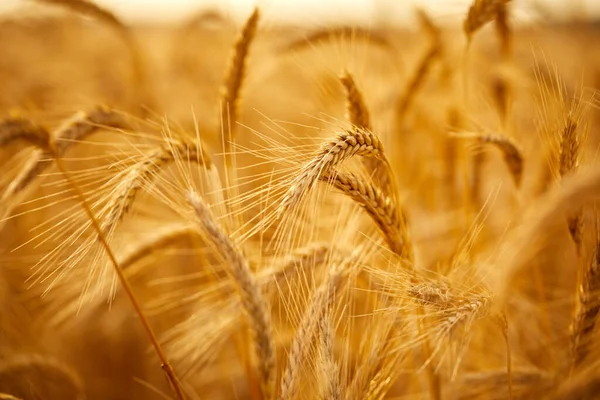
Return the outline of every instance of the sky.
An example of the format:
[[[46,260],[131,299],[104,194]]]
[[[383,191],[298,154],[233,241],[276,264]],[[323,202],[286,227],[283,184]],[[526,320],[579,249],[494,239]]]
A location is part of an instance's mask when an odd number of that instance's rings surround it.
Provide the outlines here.
[[[274,21],[280,21],[312,24],[337,23],[356,23],[368,25],[381,23],[406,22],[414,15],[412,11],[415,6],[424,7],[432,16],[441,20],[451,20],[464,15],[472,0],[298,0],[94,0],[97,4],[107,7],[128,22],[152,22],[175,23],[185,20],[204,7],[212,7],[227,13],[239,20],[245,19],[255,5],[259,5],[265,17]],[[600,15],[600,0],[515,0],[515,18],[519,21],[526,21],[534,16],[535,2],[553,10],[558,15],[568,15],[573,9],[573,3],[581,4],[588,15]],[[30,4],[32,0],[0,0],[0,12],[6,12]]]

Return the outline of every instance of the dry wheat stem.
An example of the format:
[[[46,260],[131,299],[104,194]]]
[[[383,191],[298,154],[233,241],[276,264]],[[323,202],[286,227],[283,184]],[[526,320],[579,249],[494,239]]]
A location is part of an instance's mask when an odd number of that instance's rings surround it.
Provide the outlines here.
[[[410,77],[405,87],[398,100],[398,106],[397,110],[398,120],[402,122],[417,94],[425,82],[429,74],[429,72],[435,61],[441,55],[442,45],[439,38],[434,38],[427,51],[417,65],[416,69]]]
[[[346,270],[348,262],[336,265],[335,263],[327,277],[316,290],[308,307],[297,329],[289,352],[287,364],[281,379],[279,398],[281,400],[293,400],[297,394],[300,376],[303,367],[311,346],[318,333],[319,326],[323,318],[327,315],[327,311],[331,308],[335,299],[335,295],[341,291],[346,281]]]
[[[246,72],[246,67],[250,46],[253,41],[256,34],[260,14],[258,8],[256,8],[246,22],[239,37],[236,42],[229,62],[223,87],[222,87],[220,107],[221,111],[220,120],[222,125],[221,132],[224,135],[231,135],[230,139],[226,136],[224,142],[226,157],[230,157],[231,147],[230,141],[235,140],[239,115],[239,105],[240,93]],[[228,121],[230,124],[229,129],[226,129]]]
[[[268,304],[258,285],[246,259],[237,247],[212,217],[208,208],[198,194],[191,192],[188,198],[197,216],[202,231],[207,233],[207,237],[215,246],[227,263],[228,271],[235,283],[240,295],[243,308],[246,313],[254,342],[254,347],[258,362],[261,381],[261,387],[263,398],[268,399],[272,398],[276,372],[276,357],[272,323]]]
[[[309,162],[302,167],[300,172],[292,181],[290,186],[277,210],[277,215],[280,219],[284,214],[293,210],[300,202],[305,195],[309,192],[319,179],[319,177],[329,172],[335,167],[347,160],[355,156],[368,157],[374,157],[385,161],[386,165],[389,165],[383,151],[383,146],[378,137],[374,134],[365,130],[357,128],[345,131],[332,140],[330,140],[323,144]]]
[[[177,377],[174,371],[157,339],[155,334],[132,289],[111,248],[99,222],[88,203],[82,190],[72,178],[66,167],[64,165],[56,147],[51,143],[52,147],[46,150],[53,153],[56,164],[59,170],[74,190],[84,210],[97,234],[97,238],[103,247],[110,260],[119,280],[143,326],[161,362],[161,366],[174,392],[179,400],[184,400],[185,398]]]

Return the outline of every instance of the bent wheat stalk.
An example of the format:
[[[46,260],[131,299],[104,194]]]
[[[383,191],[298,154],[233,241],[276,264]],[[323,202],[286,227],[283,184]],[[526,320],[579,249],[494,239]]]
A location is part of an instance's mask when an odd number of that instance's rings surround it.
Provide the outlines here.
[[[241,303],[246,313],[253,338],[255,352],[258,360],[262,394],[264,399],[270,399],[272,396],[276,373],[276,357],[272,323],[268,305],[245,258],[237,247],[210,214],[209,210],[197,193],[190,192],[188,199],[198,219],[200,229],[207,234],[207,239],[212,242],[227,263],[228,271],[235,283],[241,297]]]
[[[73,188],[80,203],[98,236],[98,239],[106,252],[116,273],[118,278],[138,316],[162,364],[162,367],[178,399],[182,400],[185,398],[174,371],[170,364],[155,335],[153,330],[138,301],[113,252],[104,234],[100,224],[94,214],[82,190],[72,177],[63,163],[56,144],[49,134],[46,134],[48,140],[45,144],[40,141],[41,148],[47,153],[52,155],[59,170],[71,187]]]

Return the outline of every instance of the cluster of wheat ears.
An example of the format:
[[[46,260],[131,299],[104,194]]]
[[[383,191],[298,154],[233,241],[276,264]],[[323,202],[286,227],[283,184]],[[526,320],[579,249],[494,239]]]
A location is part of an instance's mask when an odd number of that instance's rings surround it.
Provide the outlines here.
[[[157,32],[148,32],[150,45],[112,13],[87,0],[37,0],[66,10],[67,15],[2,22],[0,157],[0,399],[314,399],[412,399],[600,399],[600,323],[600,217],[593,203],[600,192],[600,170],[594,163],[596,100],[579,67],[590,64],[597,84],[600,73],[591,53],[575,52],[565,30],[551,38],[543,28],[512,28],[510,0],[474,0],[460,30],[444,29],[423,10],[417,10],[419,32],[339,27],[320,29],[295,39],[288,33],[278,34],[256,8],[238,33],[220,36],[219,17],[206,12],[175,31],[172,53],[165,57]],[[594,41],[594,28],[573,24],[577,41]],[[151,61],[152,50],[168,61],[166,73]],[[402,36],[417,38],[414,58],[408,49]],[[91,29],[80,18],[94,19]],[[573,62],[562,69],[561,57]],[[64,110],[80,109],[70,118]]]

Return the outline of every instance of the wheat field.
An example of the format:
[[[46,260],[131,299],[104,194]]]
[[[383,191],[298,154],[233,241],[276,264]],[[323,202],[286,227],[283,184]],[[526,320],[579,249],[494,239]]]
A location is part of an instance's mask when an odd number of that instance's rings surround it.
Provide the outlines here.
[[[409,28],[345,26],[295,27],[274,23],[257,8],[240,27],[217,12],[199,12],[179,26],[126,26],[118,15],[87,0],[34,0],[34,13],[5,15],[0,26],[0,399],[263,399],[600,399],[600,210],[600,168],[597,161],[600,115],[596,89],[600,86],[600,29],[585,19],[517,24],[511,0],[476,0],[451,25],[415,8],[416,26]]]

